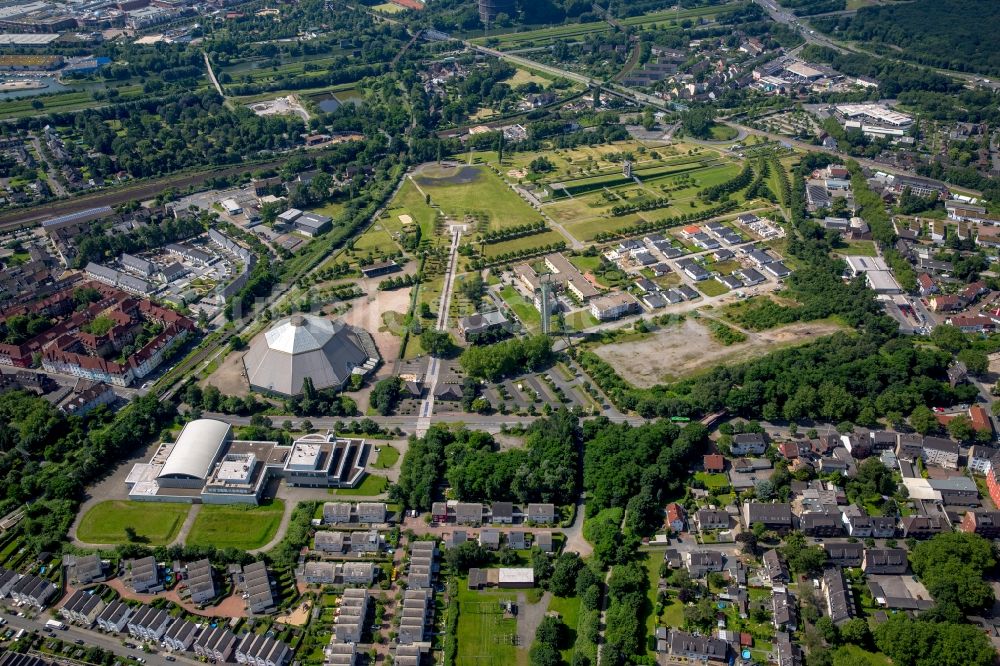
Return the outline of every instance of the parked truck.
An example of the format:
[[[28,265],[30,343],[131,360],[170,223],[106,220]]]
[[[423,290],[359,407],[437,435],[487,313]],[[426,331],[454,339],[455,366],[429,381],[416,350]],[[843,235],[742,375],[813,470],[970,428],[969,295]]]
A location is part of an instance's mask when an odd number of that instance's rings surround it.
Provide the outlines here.
[[[66,630],[67,626],[60,621],[52,619],[46,621],[45,626],[45,630]]]

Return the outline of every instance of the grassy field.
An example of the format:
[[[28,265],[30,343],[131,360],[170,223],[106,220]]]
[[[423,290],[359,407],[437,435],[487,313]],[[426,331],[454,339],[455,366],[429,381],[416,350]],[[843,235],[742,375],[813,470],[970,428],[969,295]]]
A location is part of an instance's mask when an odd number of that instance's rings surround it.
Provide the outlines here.
[[[543,232],[520,237],[510,240],[487,245],[484,248],[486,257],[489,258],[511,252],[544,247],[561,241],[567,242],[566,238],[556,230],[550,229]]]
[[[567,598],[552,596],[549,603],[548,612],[558,613],[562,621],[566,626],[568,635],[564,643],[567,647],[561,651],[562,656],[564,661],[569,664],[573,664],[573,656],[577,634],[577,628],[579,623],[581,607],[581,600],[576,597]]]
[[[393,224],[398,222],[402,226],[399,216],[404,215],[409,215],[413,222],[421,227],[422,238],[430,240],[434,238],[435,222],[438,213],[427,204],[424,197],[408,177],[404,182],[396,196],[389,205],[387,211]],[[387,228],[393,228],[391,223],[387,223]]]
[[[589,310],[579,310],[571,313],[565,317],[566,326],[575,330],[583,330],[597,325],[600,322],[591,314]]]
[[[274,536],[279,526],[284,509],[284,502],[280,500],[272,500],[269,504],[258,506],[230,505],[202,505],[186,540],[186,545],[214,546],[218,548],[232,547],[243,550],[249,550],[259,548],[267,544]]]
[[[144,543],[153,546],[169,544],[174,540],[192,505],[185,503],[166,503],[111,500],[96,504],[84,515],[77,529],[77,538],[81,541],[93,544],[112,544],[127,543],[126,527],[132,527]]]
[[[384,230],[377,225],[374,225],[353,243],[353,252],[360,254],[364,254],[370,252],[382,252],[389,253],[395,251],[398,247],[390,235]]]
[[[738,131],[729,126],[716,123],[710,129],[711,139],[719,141],[733,141],[738,135]]]
[[[504,618],[499,603],[505,599],[517,598],[517,591],[501,590],[473,591],[468,590],[467,580],[463,578],[458,583],[458,600],[460,612],[457,631],[458,654],[456,661],[457,666],[507,666],[527,663],[527,645],[520,649],[512,643],[517,634],[517,622],[515,618]]]
[[[341,495],[360,496],[374,496],[382,494],[388,486],[388,480],[383,476],[368,474],[357,488],[347,488],[332,490],[333,494]]]
[[[512,286],[505,286],[500,292],[501,297],[515,314],[524,326],[530,329],[538,329],[541,325],[541,315],[534,305],[526,299]]]
[[[872,257],[878,256],[874,241],[846,241],[846,247],[836,248],[837,254],[844,255]]]
[[[697,283],[697,289],[708,296],[718,296],[726,293],[730,290],[726,286],[714,279],[707,279]]]
[[[704,484],[705,488],[710,490],[716,488],[727,488],[730,484],[728,477],[724,474],[720,473],[715,473],[697,472],[694,478]]]
[[[465,167],[456,168],[442,167],[427,167],[415,180],[422,190],[430,195],[432,204],[437,205],[448,216],[457,221],[465,221],[467,216],[481,222],[478,226],[479,231],[504,229],[537,221],[541,217],[499,178],[485,167]]]
[[[386,444],[382,444],[373,467],[379,469],[387,469],[393,467],[399,458],[400,455],[398,450],[390,445]]]

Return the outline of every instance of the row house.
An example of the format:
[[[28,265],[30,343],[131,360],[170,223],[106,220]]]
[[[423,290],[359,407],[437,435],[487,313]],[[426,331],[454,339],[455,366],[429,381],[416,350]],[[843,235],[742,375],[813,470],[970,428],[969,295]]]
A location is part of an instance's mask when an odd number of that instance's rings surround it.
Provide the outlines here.
[[[116,634],[124,630],[129,620],[134,613],[134,609],[120,601],[113,601],[104,608],[97,617],[97,625],[104,632]]]
[[[163,638],[163,642],[168,649],[177,652],[183,652],[190,649],[195,639],[198,632],[198,625],[192,622],[186,620],[178,619],[166,631]]]
[[[86,627],[92,626],[106,605],[100,597],[83,590],[77,590],[67,600],[59,610],[60,615],[68,621]]]
[[[195,640],[193,645],[195,654],[199,657],[220,663],[229,661],[233,654],[237,641],[236,635],[223,626],[207,627]]]
[[[237,663],[252,666],[284,666],[291,660],[292,652],[288,645],[282,641],[270,637],[264,634],[247,633],[241,639],[235,651]]]
[[[160,642],[162,638],[173,619],[166,611],[149,606],[144,606],[137,611],[128,622],[128,633],[137,640],[156,643]]]

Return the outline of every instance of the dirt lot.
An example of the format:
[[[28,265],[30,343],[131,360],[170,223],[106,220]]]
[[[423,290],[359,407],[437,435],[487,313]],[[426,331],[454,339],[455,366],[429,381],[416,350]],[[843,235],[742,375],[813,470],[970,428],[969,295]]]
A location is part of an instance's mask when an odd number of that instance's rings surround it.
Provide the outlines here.
[[[749,335],[747,341],[726,347],[714,340],[708,329],[695,319],[687,318],[682,324],[662,329],[640,340],[612,344],[597,348],[596,353],[609,363],[628,381],[638,387],[649,387],[663,382],[676,380],[708,369],[716,365],[739,362],[763,355],[780,347],[807,342],[817,337],[834,333],[843,328],[828,322],[800,323]]]
[[[402,339],[388,330],[382,318],[383,313],[391,311],[405,313],[409,311],[411,288],[406,288],[389,291],[377,291],[377,283],[370,285],[366,295],[350,302],[351,308],[343,315],[343,319],[349,324],[365,329],[371,334],[382,356],[383,362],[379,375],[391,372],[394,362],[399,354]]]
[[[249,393],[249,387],[245,375],[245,369],[242,358],[245,352],[230,352],[216,370],[206,379],[202,382],[202,386],[213,385],[223,394],[243,397]]]

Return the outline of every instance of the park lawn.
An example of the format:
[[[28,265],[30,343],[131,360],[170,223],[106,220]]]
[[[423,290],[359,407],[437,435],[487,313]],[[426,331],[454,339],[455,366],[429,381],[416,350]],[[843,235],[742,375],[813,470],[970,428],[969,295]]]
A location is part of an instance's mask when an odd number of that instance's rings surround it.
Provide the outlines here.
[[[420,192],[410,178],[405,178],[397,194],[388,207],[387,213],[398,221],[400,215],[409,215],[415,224],[420,224],[422,238],[429,241],[434,240],[435,236],[434,232],[437,213],[431,206],[427,205],[425,198]],[[442,236],[441,243],[447,242],[446,236]]]
[[[387,488],[389,484],[386,477],[372,474],[368,474],[359,486],[355,488],[345,488],[332,490],[333,494],[340,495],[363,496],[374,496],[382,494]]]
[[[717,296],[727,293],[729,290],[726,286],[714,279],[710,278],[710,279],[700,281],[696,285],[698,290],[710,297]]]
[[[521,650],[513,644],[517,634],[517,618],[504,619],[499,603],[506,599],[516,599],[517,591],[501,590],[469,591],[466,577],[458,580],[459,617],[457,631],[458,652],[456,666],[495,666],[526,665],[529,646],[522,646]]]
[[[523,236],[506,241],[485,245],[485,257],[490,258],[513,252],[545,247],[561,242],[567,242],[563,235],[552,228],[540,233]]]
[[[346,201],[343,202],[329,202],[318,208],[313,209],[312,212],[329,217],[336,220],[340,214],[346,209]]]
[[[498,230],[539,221],[540,214],[535,211],[490,170],[484,167],[462,167],[475,169],[479,175],[468,183],[452,183],[449,177],[436,177],[432,175],[417,177],[417,182],[424,191],[430,195],[432,204],[438,205],[444,213],[457,221],[463,221],[467,214],[488,221],[479,231]]]
[[[186,540],[186,545],[214,546],[219,549],[230,547],[245,550],[260,548],[270,542],[278,530],[285,507],[283,501],[276,499],[267,504],[258,506],[240,505],[204,505],[200,510]]]
[[[120,500],[110,500],[93,505],[82,518],[77,530],[77,538],[85,543],[98,544],[112,544],[127,543],[126,527],[131,527],[146,544],[151,546],[166,545],[173,541],[192,506],[188,503],[170,503],[140,502]]]
[[[357,254],[362,254],[370,252],[379,253],[387,253],[395,251],[398,247],[389,234],[382,229],[372,226],[361,236],[353,243],[353,251]]]
[[[507,285],[500,290],[500,296],[511,309],[524,326],[529,329],[541,327],[541,318],[540,314],[533,304],[526,299],[512,286]]]
[[[376,460],[373,467],[379,469],[387,469],[393,467],[398,460],[400,455],[398,450],[392,446],[387,444],[383,444],[378,448],[380,449]]]
[[[726,125],[715,123],[710,129],[710,133],[712,140],[721,141],[729,141],[734,140],[738,135],[738,131]]]
[[[701,482],[709,490],[717,488],[727,488],[731,485],[729,479],[724,473],[708,473],[703,471],[695,473],[695,479]]]
[[[562,622],[568,629],[568,635],[563,642],[564,648],[561,652],[564,662],[572,665],[581,610],[581,600],[577,597],[565,597],[551,596],[548,611],[559,613]]]

